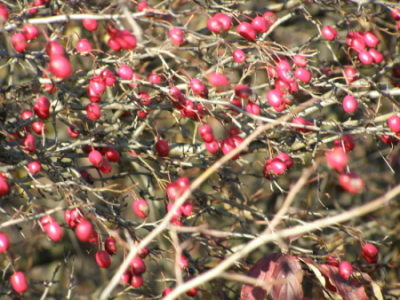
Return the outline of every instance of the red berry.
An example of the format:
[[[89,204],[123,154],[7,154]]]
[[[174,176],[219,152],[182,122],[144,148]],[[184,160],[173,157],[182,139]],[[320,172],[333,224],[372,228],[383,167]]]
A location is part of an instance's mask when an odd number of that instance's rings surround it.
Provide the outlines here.
[[[33,115],[32,111],[28,110],[23,110],[21,113],[21,119],[24,120],[28,119],[33,116]]]
[[[49,117],[50,113],[50,102],[47,97],[39,97],[36,101],[33,106],[33,109],[36,115],[41,119],[46,119]]]
[[[244,38],[249,41],[254,41],[256,38],[256,32],[250,23],[244,22],[240,23],[237,28],[237,33],[238,33]]]
[[[100,152],[96,150],[92,150],[89,154],[88,156],[89,160],[92,164],[94,166],[98,168],[102,166],[104,162],[104,159]]]
[[[87,220],[83,218],[81,218],[75,229],[75,233],[78,239],[83,242],[88,242],[91,236],[93,228],[91,223]]]
[[[333,27],[329,26],[325,26],[322,30],[322,36],[326,39],[330,41],[332,41],[338,37],[338,33],[337,32]]]
[[[96,255],[95,254],[97,264],[102,268],[109,268],[111,264],[111,260],[110,256],[108,252],[104,250],[101,250],[97,252]]]
[[[260,106],[253,102],[249,100],[247,105],[246,106],[246,111],[251,114],[256,115],[260,115],[261,110]]]
[[[137,257],[134,257],[130,263],[130,265],[132,269],[133,274],[138,275],[139,275],[143,274],[146,270],[146,265],[141,258]]]
[[[171,40],[174,46],[178,46],[178,47],[184,44],[184,34],[182,30],[178,28],[174,28],[168,31],[170,32],[168,33],[169,37]]]
[[[97,29],[98,25],[96,20],[92,19],[86,19],[82,20],[82,23],[83,27],[89,31],[95,31]]]
[[[344,111],[348,113],[352,113],[356,111],[358,106],[357,101],[353,96],[347,95],[349,96],[344,97],[342,104]]]
[[[91,50],[92,50],[92,46],[90,42],[86,39],[81,39],[76,43],[76,47],[75,45],[77,51],[84,55],[88,55]]]
[[[339,265],[339,273],[343,278],[347,280],[350,276],[352,273],[353,269],[351,265],[351,264],[346,261],[342,261]]]
[[[340,186],[346,191],[353,194],[357,194],[358,193],[364,189],[365,185],[364,181],[355,173],[353,172],[349,172],[351,173],[344,173],[340,175],[339,180]]]
[[[283,95],[280,90],[276,89],[272,89],[267,93],[266,97],[269,104],[274,107],[277,107],[283,104],[284,102]]]
[[[379,254],[379,252],[375,245],[371,244],[365,244],[362,250],[362,255],[365,260],[370,263],[374,263],[377,262]]]
[[[214,33],[219,34],[223,32],[224,32],[224,28],[223,24],[218,20],[220,19],[214,18],[209,18],[207,21],[207,26],[210,31]]]
[[[302,55],[295,55],[293,59],[293,62],[296,66],[301,67],[306,67],[308,63],[306,57]]]
[[[387,122],[388,126],[393,132],[398,133],[400,132],[400,116],[396,115],[395,115],[391,117],[390,117]]]
[[[37,38],[39,34],[39,31],[37,27],[33,25],[29,24],[25,24],[22,26],[23,34],[27,40],[33,40]]]
[[[121,277],[121,282],[126,284],[130,284],[130,283],[132,279],[132,273],[128,268],[123,274]]]
[[[75,228],[79,223],[81,219],[83,214],[81,210],[78,208],[74,208],[76,209],[66,210],[64,214],[64,219],[68,226],[72,227],[70,228]]]
[[[225,14],[221,13],[216,13],[213,18],[219,20],[222,24],[225,32],[226,31],[230,30],[230,29],[232,25],[231,18]]]
[[[187,269],[189,267],[189,263],[188,259],[184,256],[182,256],[184,255],[180,256],[179,261],[179,268],[182,270]]]
[[[373,48],[377,46],[380,42],[380,40],[374,33],[370,32],[365,32],[364,36],[364,40],[367,46]]]
[[[142,286],[144,282],[143,277],[140,275],[133,275],[132,278],[131,282],[131,286],[134,288],[137,288]]]
[[[361,62],[365,65],[370,65],[373,61],[373,59],[369,52],[365,50],[361,50],[359,53],[359,58]]]
[[[116,80],[116,78],[114,74],[108,69],[103,69],[100,75],[103,78],[105,85],[109,86],[113,86]]]
[[[36,173],[41,171],[42,169],[41,165],[39,161],[35,161],[28,163],[27,166],[29,170],[30,173],[32,174],[36,174]]]
[[[104,154],[107,159],[112,162],[119,162],[120,160],[120,155],[116,149],[112,148],[107,148]]]
[[[382,134],[381,139],[384,143],[389,145],[392,146],[396,145],[399,141],[399,139],[394,136],[391,136],[383,135]]]
[[[45,124],[41,121],[37,121],[31,124],[32,129],[36,134],[40,134],[41,135],[43,131],[47,131],[46,130]]]
[[[326,157],[327,162],[329,166],[335,170],[340,173],[344,172],[348,162],[348,157],[346,153],[340,148],[334,148],[336,149],[327,152]]]
[[[143,248],[138,251],[138,255],[141,259],[145,259],[148,255],[149,254],[149,250],[145,247]]]
[[[285,163],[286,167],[289,168],[293,165],[292,159],[291,159],[289,155],[283,152],[282,152],[277,155],[276,156],[275,158],[280,160]]]
[[[101,116],[101,110],[100,106],[96,103],[91,103],[93,104],[89,104],[86,106],[86,110],[87,116],[88,118],[93,121],[99,119]]]
[[[264,33],[268,31],[269,27],[269,26],[267,22],[263,17],[258,16],[254,18],[251,24],[255,31],[259,32],[260,33]]]
[[[28,43],[26,37],[21,33],[15,33],[11,38],[11,42],[16,52],[21,53],[23,53],[28,47]]]
[[[237,147],[233,139],[234,138],[228,137],[226,138],[224,138],[221,142],[221,148],[222,152],[226,155],[232,151]],[[239,154],[230,159],[235,160],[239,158]]]
[[[25,136],[22,142],[22,146],[24,147],[24,150],[29,151],[35,151],[36,149],[36,141],[34,136],[29,134]]]
[[[348,67],[344,69],[345,78],[346,78],[349,83],[353,82],[358,79],[357,72],[353,67]]]
[[[51,57],[50,60],[49,64],[50,72],[55,76],[59,78],[64,79],[68,77],[72,74],[72,67],[69,61],[66,57],[62,56],[57,56],[55,57]]]
[[[207,98],[208,96],[208,90],[206,86],[198,79],[197,78],[193,78],[190,82],[190,86],[194,94],[199,96],[203,98]]]
[[[51,221],[48,221],[48,217],[44,216],[41,220],[42,225],[44,230],[49,237],[52,241],[57,242],[61,240],[63,236],[63,233],[61,228],[57,221],[53,218],[51,218]]]
[[[172,293],[173,290],[170,288],[165,289],[162,293],[162,297],[164,297],[171,293]]]
[[[368,50],[369,53],[372,58],[374,64],[375,63],[377,64],[381,63],[384,59],[384,57],[382,53],[374,48],[372,48]]]
[[[347,152],[352,150],[355,146],[355,144],[354,140],[352,136],[348,134],[344,134],[343,136],[342,134],[342,138],[341,140],[340,138],[334,141],[334,147],[337,148],[342,148],[342,139],[343,139],[344,148]]]
[[[193,288],[189,290],[186,292],[187,297],[188,296],[191,297],[195,297],[197,295],[198,291],[198,290],[197,288]]]
[[[141,218],[145,218],[148,216],[149,210],[149,206],[146,200],[140,199],[142,200],[137,200],[133,203],[132,208],[134,212],[137,216]]]
[[[64,56],[65,54],[66,53],[64,48],[58,43],[54,41],[50,41],[46,46],[46,52],[50,58],[50,59],[61,56]]]
[[[220,148],[219,145],[218,141],[215,138],[213,141],[209,143],[205,143],[205,146],[208,152],[210,152],[212,154],[216,153]]]
[[[313,126],[314,124],[306,120],[302,117],[296,117],[292,122],[293,124],[300,125]],[[308,129],[299,127],[294,127],[295,129],[296,130],[300,132],[305,132],[309,131]]]
[[[7,195],[9,192],[10,187],[9,186],[8,182],[1,176],[0,177],[0,197],[3,196]]]
[[[306,69],[299,67],[301,68],[297,68],[295,72],[295,77],[301,81],[305,83],[306,83],[310,82],[311,78],[312,77],[311,72]]]
[[[156,150],[159,156],[164,157],[168,156],[168,155],[170,151],[169,145],[168,145],[167,141],[163,140],[159,140],[155,145]]]
[[[116,253],[116,242],[115,238],[111,237],[109,237],[105,240],[104,245],[105,251],[111,255]]]
[[[232,54],[233,58],[236,61],[234,62],[240,63],[244,63],[246,60],[246,55],[244,51],[240,49],[235,49],[237,50],[234,50]]]
[[[0,24],[5,24],[8,19],[8,10],[6,6],[2,3],[0,3]]]
[[[117,70],[117,74],[122,78],[127,80],[131,80],[133,77],[133,71],[129,66],[125,65],[121,65]]]
[[[271,26],[276,22],[278,18],[277,18],[276,14],[270,11],[267,12],[263,14],[263,18],[266,20],[268,25]]]
[[[208,80],[211,86],[216,87],[227,86],[229,85],[229,81],[225,75],[219,73],[213,72],[208,75]]]
[[[10,280],[12,287],[17,293],[24,293],[28,288],[28,284],[24,273],[20,271],[11,275]]]
[[[193,211],[193,206],[190,202],[186,201],[180,208],[180,212],[181,211],[183,215],[188,216],[188,217],[192,215]]]
[[[331,256],[327,256],[326,258],[327,264],[333,266],[338,267],[339,265],[339,261],[337,256],[335,255]]]
[[[67,128],[67,132],[71,137],[72,138],[76,139],[77,138],[79,137],[79,133],[78,128],[75,124],[73,127],[69,127]]]
[[[9,249],[9,240],[7,236],[8,235],[6,235],[2,233],[0,233],[0,253],[4,253],[5,251]]]

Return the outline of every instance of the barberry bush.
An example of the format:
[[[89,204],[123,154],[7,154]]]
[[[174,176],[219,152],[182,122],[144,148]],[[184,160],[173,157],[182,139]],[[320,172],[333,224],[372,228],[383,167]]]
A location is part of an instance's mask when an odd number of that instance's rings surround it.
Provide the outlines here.
[[[0,299],[239,299],[243,300],[362,299],[397,299],[400,292],[398,287],[400,163],[398,144],[400,136],[400,65],[398,41],[400,26],[400,5],[394,1],[231,1],[227,0],[105,1],[18,0],[0,2],[0,259]]]

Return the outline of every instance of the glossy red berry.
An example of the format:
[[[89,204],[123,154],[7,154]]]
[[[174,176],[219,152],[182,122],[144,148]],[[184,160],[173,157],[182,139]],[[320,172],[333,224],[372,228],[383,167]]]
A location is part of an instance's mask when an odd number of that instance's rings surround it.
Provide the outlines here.
[[[255,31],[260,32],[258,33],[263,33],[267,32],[269,28],[269,24],[267,22],[263,17],[258,16],[254,18],[251,24]]]
[[[187,297],[188,296],[191,297],[195,297],[197,295],[198,291],[198,290],[197,288],[193,288],[189,290],[186,292]]]
[[[278,18],[275,13],[274,13],[270,11],[263,13],[263,17],[266,21],[269,26],[271,26],[276,22]]]
[[[132,273],[128,268],[123,274],[121,277],[121,283],[126,284],[130,284],[132,279]]]
[[[14,46],[15,51],[19,53],[23,53],[28,47],[28,43],[26,37],[21,33],[16,33],[11,37],[11,41],[13,48]]]
[[[75,47],[78,52],[84,55],[88,55],[91,50],[92,50],[92,46],[90,42],[86,39],[80,39],[76,44],[76,46]]]
[[[99,119],[101,116],[101,110],[100,106],[96,103],[91,103],[86,106],[86,113],[88,118],[93,121]]]
[[[170,32],[168,33],[169,37],[171,40],[173,44],[173,45],[178,47],[184,44],[184,34],[182,30],[178,28],[174,28],[168,31]]]
[[[205,146],[208,152],[212,154],[216,153],[220,148],[218,141],[215,138],[213,141],[209,143],[205,143]]]
[[[237,28],[237,33],[241,35],[244,38],[249,41],[254,41],[256,38],[256,32],[255,30],[250,23],[244,22],[243,22],[239,24]]]
[[[117,74],[122,78],[127,80],[131,80],[133,77],[133,69],[126,65],[121,65],[117,70]]]
[[[343,139],[343,143],[345,151],[350,151],[355,147],[355,143],[353,138],[352,136],[348,134],[346,134],[342,135],[342,139],[341,140],[340,138],[334,141],[334,147],[337,148],[343,148],[342,145],[342,141]]]
[[[217,19],[218,21],[222,23],[225,32],[226,31],[230,30],[230,29],[232,25],[232,22],[230,17],[225,14],[221,13],[216,13],[213,18]]]
[[[110,256],[108,252],[104,250],[101,250],[97,252],[96,255],[95,254],[97,264],[102,268],[109,268],[111,264],[111,260]]]
[[[130,263],[130,265],[132,269],[133,274],[138,275],[139,275],[143,274],[146,270],[146,265],[142,259],[138,257],[134,257]]]
[[[33,25],[29,24],[25,24],[22,26],[23,34],[27,40],[32,40],[36,39],[39,35],[39,31],[37,27]]]
[[[395,115],[391,117],[390,117],[387,122],[388,126],[393,132],[398,133],[400,132],[400,116],[396,115]]]
[[[232,54],[233,58],[236,61],[234,62],[240,63],[244,63],[246,60],[246,55],[244,51],[240,49],[235,49]]]
[[[368,50],[369,53],[372,58],[374,64],[375,63],[377,64],[381,63],[384,59],[384,57],[382,53],[374,48],[372,48]]]
[[[55,57],[51,57],[50,60],[49,64],[50,72],[55,76],[59,78],[64,79],[68,77],[72,74],[72,67],[69,61],[66,57],[62,56],[57,56]]]
[[[9,249],[9,241],[8,237],[4,233],[0,233],[0,253],[4,253],[5,251]]]
[[[144,282],[142,275],[132,275],[131,284],[132,287],[134,288],[138,288],[142,286]]]
[[[224,32],[224,27],[222,23],[221,23],[219,19],[212,17],[214,18],[209,18],[207,21],[207,26],[210,31],[214,33],[219,34],[223,32]]]
[[[146,200],[140,199],[142,200],[137,200],[132,204],[132,208],[134,212],[137,216],[141,218],[145,218],[148,216],[149,210],[149,206]]]
[[[88,242],[91,236],[93,228],[91,223],[87,220],[83,218],[81,218],[75,229],[75,233],[78,239],[83,242]]]
[[[36,101],[33,106],[33,109],[36,115],[41,119],[46,119],[49,117],[50,113],[50,106],[51,106],[50,102],[47,97],[39,97]]]
[[[333,27],[329,26],[325,26],[322,30],[321,32],[323,37],[328,40],[331,41],[332,41],[338,37],[338,33],[337,32]]]
[[[379,251],[374,244],[365,244],[362,249],[362,255],[365,260],[370,263],[373,263],[377,262],[379,255]]]
[[[66,52],[64,48],[60,44],[55,41],[50,41],[46,46],[46,52],[51,59],[56,57],[63,56],[64,56]]]
[[[228,86],[229,85],[229,81],[225,75],[219,73],[213,72],[208,75],[208,82],[209,82],[211,86],[216,87]]]
[[[377,46],[380,42],[380,40],[374,33],[370,32],[365,32],[364,36],[364,40],[367,46],[373,48]]]
[[[369,52],[365,50],[363,50],[359,52],[359,58],[361,62],[365,65],[370,65],[373,61],[373,59]]]
[[[311,72],[306,69],[300,67],[295,70],[295,77],[299,80],[305,83],[311,82],[310,81],[312,76]]]
[[[305,56],[301,55],[297,54],[299,55],[295,55],[293,59],[293,62],[296,66],[301,67],[306,67],[308,63],[307,58]]]
[[[339,265],[339,273],[343,278],[347,280],[351,275],[353,270],[351,264],[346,261],[342,261]]]
[[[20,271],[11,275],[10,280],[12,287],[17,293],[24,293],[27,289],[28,291],[28,284],[24,273]]]
[[[97,29],[98,25],[96,20],[92,19],[86,19],[82,20],[82,23],[83,27],[89,31],[95,31]]]
[[[347,113],[354,113],[357,109],[358,106],[357,101],[353,96],[347,95],[349,96],[344,97],[342,104],[343,108],[343,110]]]
[[[188,268],[189,267],[189,263],[188,259],[184,256],[180,256],[179,261],[179,268],[183,270]]]
[[[36,173],[41,171],[42,170],[41,163],[38,161],[34,161],[27,164],[28,169],[31,174],[36,174]]]
[[[116,242],[115,238],[111,237],[109,237],[105,240],[104,245],[105,251],[106,251],[111,255],[116,253]]]
[[[339,182],[341,187],[346,191],[350,193],[355,194],[359,193],[364,189],[365,185],[365,184],[361,177],[355,173],[353,172],[349,172],[351,173],[344,173],[339,176]]]
[[[326,156],[326,160],[329,166],[333,169],[340,173],[344,172],[348,162],[348,157],[346,153],[340,148],[334,148],[336,149],[327,152]]]
[[[148,255],[149,254],[149,250],[145,247],[143,248],[138,251],[138,255],[141,259],[145,259]]]
[[[169,145],[168,145],[167,141],[163,140],[159,140],[155,145],[156,150],[159,156],[164,157],[168,156],[168,155],[170,151]]]
[[[345,77],[349,83],[353,82],[358,79],[357,72],[353,67],[348,67],[344,69],[344,71]]]
[[[26,135],[22,141],[22,145],[26,151],[35,151],[36,149],[36,140],[34,136],[29,134],[27,135]]]

